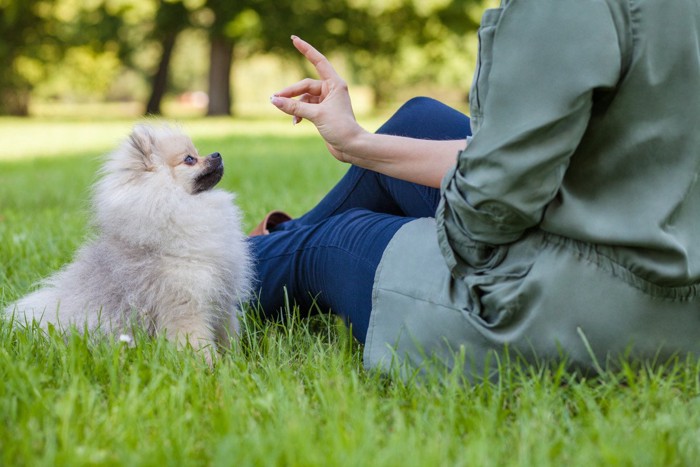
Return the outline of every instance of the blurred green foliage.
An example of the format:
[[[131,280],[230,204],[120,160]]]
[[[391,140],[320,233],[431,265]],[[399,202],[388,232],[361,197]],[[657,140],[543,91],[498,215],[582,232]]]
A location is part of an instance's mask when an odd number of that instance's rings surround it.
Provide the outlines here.
[[[482,10],[498,2],[493,0],[212,0],[0,0],[0,59],[4,65],[0,70],[0,114],[28,114],[30,97],[73,101],[116,100],[139,100],[157,105],[165,93],[201,89],[208,82],[210,94],[230,90],[229,74],[239,61],[261,54],[272,54],[310,71],[289,45],[289,34],[301,35],[325,53],[344,57],[349,80],[361,82],[372,89],[375,105],[383,105],[402,86],[420,83],[431,83],[462,88],[466,94],[473,42],[472,38]],[[227,97],[212,95],[210,101]]]

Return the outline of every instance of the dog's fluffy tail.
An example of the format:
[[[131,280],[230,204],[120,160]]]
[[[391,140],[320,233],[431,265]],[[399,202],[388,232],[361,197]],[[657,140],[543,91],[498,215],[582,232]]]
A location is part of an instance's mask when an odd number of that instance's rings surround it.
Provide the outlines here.
[[[58,322],[59,313],[59,303],[55,300],[44,290],[39,290],[22,298],[5,308],[4,313],[7,318],[11,319],[14,324],[25,327],[30,327],[37,324],[45,328],[49,322]],[[49,317],[56,317],[53,320]]]

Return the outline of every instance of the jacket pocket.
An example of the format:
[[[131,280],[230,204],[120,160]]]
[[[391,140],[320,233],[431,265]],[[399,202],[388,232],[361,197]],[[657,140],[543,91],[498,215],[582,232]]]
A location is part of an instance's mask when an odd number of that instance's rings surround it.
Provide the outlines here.
[[[470,276],[465,280],[468,291],[468,305],[465,311],[467,317],[477,322],[481,326],[492,329],[498,328],[508,325],[512,320],[523,308],[520,295],[521,284],[526,276],[529,268],[524,268],[520,271],[501,274],[491,274]]]
[[[489,9],[484,12],[478,31],[478,53],[476,67],[470,91],[470,109],[473,133],[475,133],[478,128],[482,114],[482,106],[488,91],[488,78],[492,64],[492,52],[493,44],[498,22],[502,14],[503,8]]]
[[[504,327],[521,318],[522,314],[530,297],[524,296],[522,286],[536,261],[543,244],[541,234],[532,231],[529,235],[507,247],[507,252],[505,258],[498,266],[491,270],[478,272],[464,277],[463,281],[468,291],[467,306],[464,311],[467,318],[478,323],[481,327],[495,329]]]

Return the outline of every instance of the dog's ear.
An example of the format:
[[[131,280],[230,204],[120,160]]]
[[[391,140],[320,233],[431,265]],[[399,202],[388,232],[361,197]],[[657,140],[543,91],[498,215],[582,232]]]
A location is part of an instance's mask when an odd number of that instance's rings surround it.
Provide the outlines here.
[[[133,150],[134,155],[140,158],[147,169],[153,168],[153,156],[155,149],[155,136],[152,128],[146,125],[139,124],[135,126],[129,138],[129,144]]]

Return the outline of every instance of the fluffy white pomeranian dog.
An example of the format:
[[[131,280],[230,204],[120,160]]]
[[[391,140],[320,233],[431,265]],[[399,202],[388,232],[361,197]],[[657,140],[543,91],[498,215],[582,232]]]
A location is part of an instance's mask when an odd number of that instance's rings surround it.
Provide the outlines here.
[[[151,335],[162,333],[181,347],[188,342],[195,348],[214,347],[217,343],[225,346],[238,331],[239,305],[250,296],[251,264],[246,238],[241,229],[241,214],[233,202],[234,194],[213,188],[223,176],[224,165],[219,152],[201,158],[189,137],[174,128],[137,125],[128,139],[114,152],[108,156],[94,190],[93,210],[95,237],[77,252],[74,261],[43,282],[38,290],[22,298],[7,309],[19,324],[37,321],[44,327],[50,322],[63,331],[71,326],[90,331],[130,335],[133,325],[142,327]]]

